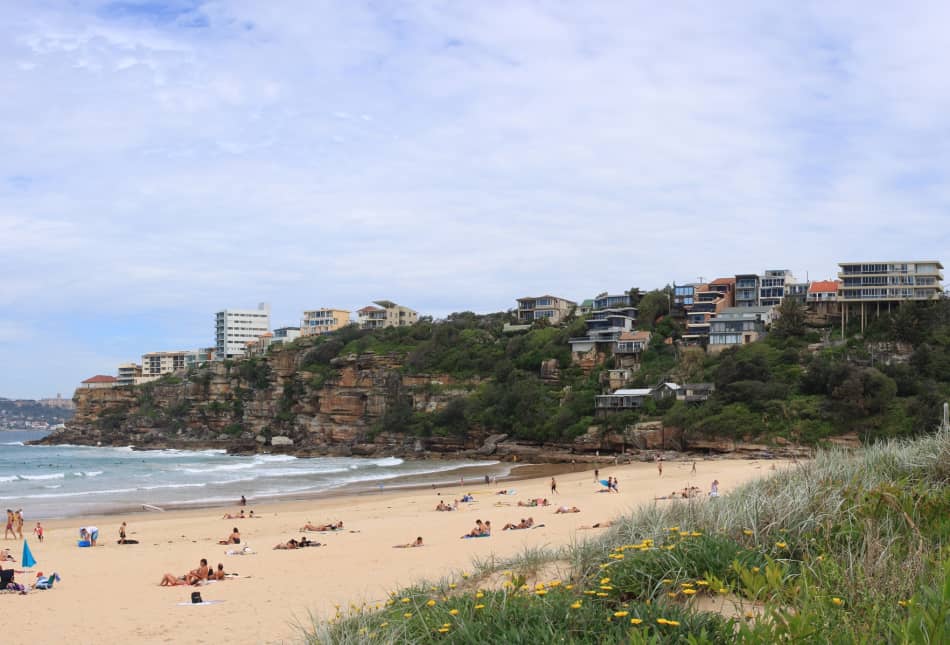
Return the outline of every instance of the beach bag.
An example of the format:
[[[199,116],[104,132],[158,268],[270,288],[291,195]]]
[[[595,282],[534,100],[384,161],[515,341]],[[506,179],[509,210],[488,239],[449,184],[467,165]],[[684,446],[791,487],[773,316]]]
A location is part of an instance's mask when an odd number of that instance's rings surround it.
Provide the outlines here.
[[[200,592],[196,591],[194,591],[191,595],[191,602],[194,604],[199,604],[203,602],[202,599]]]

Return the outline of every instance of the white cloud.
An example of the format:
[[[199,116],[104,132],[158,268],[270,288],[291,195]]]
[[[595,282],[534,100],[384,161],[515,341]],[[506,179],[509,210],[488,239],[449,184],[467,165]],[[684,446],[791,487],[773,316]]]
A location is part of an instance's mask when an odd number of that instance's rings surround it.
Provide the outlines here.
[[[950,83],[942,69],[944,6],[865,9],[864,5],[643,5],[608,3],[563,5],[479,4],[262,3],[249,1],[185,6],[158,14],[90,1],[37,8],[24,3],[9,7],[0,35],[0,69],[0,105],[0,305],[14,322],[93,313],[106,324],[132,310],[182,317],[269,299],[286,324],[305,307],[327,304],[355,308],[381,296],[404,301],[424,312],[510,308],[517,296],[544,291],[581,299],[598,291],[781,267],[828,278],[842,258],[941,256],[950,245],[947,223]],[[71,341],[93,347],[109,340],[92,324]],[[140,341],[160,348],[174,322]]]

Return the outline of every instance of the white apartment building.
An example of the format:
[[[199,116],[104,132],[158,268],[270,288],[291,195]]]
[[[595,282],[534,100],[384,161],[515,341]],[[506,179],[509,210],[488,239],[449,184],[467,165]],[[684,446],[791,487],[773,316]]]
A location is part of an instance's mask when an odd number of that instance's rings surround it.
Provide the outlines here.
[[[216,313],[215,326],[215,360],[223,360],[243,356],[248,342],[257,340],[261,336],[270,331],[270,306],[262,302],[257,309],[227,309]]]

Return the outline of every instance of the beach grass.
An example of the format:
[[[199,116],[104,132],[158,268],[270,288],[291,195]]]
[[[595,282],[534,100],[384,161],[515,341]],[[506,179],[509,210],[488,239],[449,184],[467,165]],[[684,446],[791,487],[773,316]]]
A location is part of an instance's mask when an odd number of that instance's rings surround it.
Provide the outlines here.
[[[722,498],[656,503],[617,519],[605,534],[560,548],[532,548],[512,558],[475,560],[471,572],[454,574],[434,584],[421,584],[396,592],[383,607],[340,612],[329,621],[315,621],[301,633],[307,643],[407,642],[606,643],[622,642],[647,643],[933,643],[950,642],[950,433],[943,431],[919,439],[882,442],[856,452],[821,450],[813,460],[749,483]]]

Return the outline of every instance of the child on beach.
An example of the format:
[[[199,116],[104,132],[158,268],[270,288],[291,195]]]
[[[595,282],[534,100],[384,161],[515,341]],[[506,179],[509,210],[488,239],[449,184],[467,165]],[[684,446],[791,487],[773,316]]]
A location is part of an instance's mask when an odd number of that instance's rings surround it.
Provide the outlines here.
[[[43,527],[42,527],[40,522],[37,522],[36,526],[34,529],[34,533],[37,537],[40,542],[44,541],[43,540]]]

